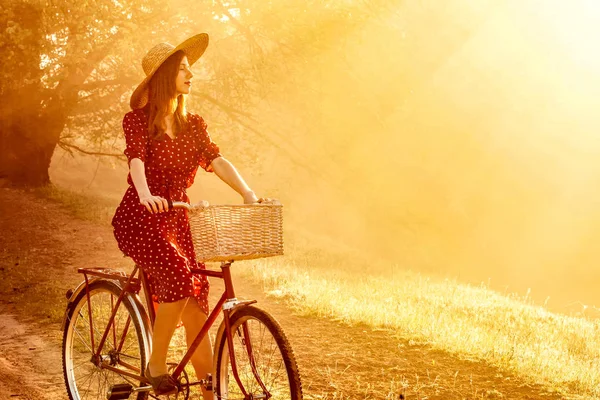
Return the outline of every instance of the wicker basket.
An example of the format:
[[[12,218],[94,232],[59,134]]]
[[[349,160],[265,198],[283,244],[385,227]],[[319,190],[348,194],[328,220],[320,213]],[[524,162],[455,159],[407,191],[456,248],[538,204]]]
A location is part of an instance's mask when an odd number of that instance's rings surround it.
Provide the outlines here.
[[[251,205],[219,205],[209,206],[203,209],[192,209],[188,213],[195,251],[198,261],[210,262],[217,261],[244,260],[274,256],[283,254],[283,206],[279,204],[253,204]]]

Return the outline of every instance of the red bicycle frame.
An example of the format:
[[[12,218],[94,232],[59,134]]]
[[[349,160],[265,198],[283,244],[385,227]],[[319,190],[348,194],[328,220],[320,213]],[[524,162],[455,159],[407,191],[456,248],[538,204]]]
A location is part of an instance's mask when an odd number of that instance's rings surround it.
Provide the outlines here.
[[[118,361],[122,366],[137,373],[138,375],[104,363],[101,353],[105,343],[111,331],[113,335],[113,342],[117,343],[117,334],[114,319],[118,309],[124,297],[129,293],[136,295],[144,288],[146,304],[152,326],[155,320],[155,313],[144,272],[136,265],[130,275],[114,270],[98,268],[79,268],[78,272],[84,274],[86,295],[88,300],[88,310],[91,341],[91,347],[93,352],[92,361],[100,368],[107,369],[145,383],[149,383],[147,379],[141,375],[140,369],[122,361]],[[225,290],[209,315],[205,323],[185,354],[172,373],[173,378],[177,381],[182,372],[196,350],[211,328],[221,311],[225,314],[223,319],[233,375],[245,398],[249,396],[241,381],[238,373],[233,344],[233,333],[231,329],[230,318],[236,308],[245,306],[256,302],[256,300],[240,301],[236,299],[230,271],[231,261],[221,263],[221,271],[202,269],[193,269],[192,273],[214,278],[218,278],[224,281]],[[112,312],[104,332],[96,349],[93,334],[94,330],[90,299],[88,275],[96,277],[119,281],[123,285],[122,290],[114,304],[111,296]],[[255,364],[248,326],[243,322],[242,332],[252,371],[256,380],[269,399],[270,395],[261,379]],[[116,351],[121,350],[132,319],[128,317]],[[135,277],[139,271],[140,278]]]

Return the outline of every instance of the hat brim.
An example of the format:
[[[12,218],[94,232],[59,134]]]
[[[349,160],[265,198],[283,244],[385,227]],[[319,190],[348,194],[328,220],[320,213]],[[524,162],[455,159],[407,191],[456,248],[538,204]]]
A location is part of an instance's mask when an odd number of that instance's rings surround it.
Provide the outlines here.
[[[203,54],[207,48],[209,39],[208,34],[202,33],[187,39],[177,46],[171,51],[164,55],[163,59],[158,62],[151,72],[146,77],[136,88],[133,92],[130,99],[130,107],[135,110],[136,109],[142,108],[148,103],[148,84],[154,74],[166,59],[178,51],[183,51],[187,57],[190,66],[194,64]]]

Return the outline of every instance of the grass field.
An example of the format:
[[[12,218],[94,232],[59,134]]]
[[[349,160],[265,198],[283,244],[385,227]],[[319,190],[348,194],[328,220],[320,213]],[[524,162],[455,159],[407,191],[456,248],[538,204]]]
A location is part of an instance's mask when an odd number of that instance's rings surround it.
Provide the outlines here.
[[[364,323],[376,328],[386,329],[392,335],[422,343],[428,343],[437,348],[454,353],[466,358],[481,360],[526,378],[533,383],[540,383],[562,393],[588,398],[600,396],[600,323],[595,320],[557,315],[535,305],[527,298],[500,294],[482,285],[478,287],[462,284],[452,280],[431,278],[396,267],[391,267],[383,262],[370,263],[351,256],[345,259],[328,256],[323,252],[315,251],[306,253],[297,247],[286,257],[254,261],[245,273],[262,284],[269,294],[283,298],[300,312],[338,320],[349,324]]]
[[[48,185],[44,187],[37,188],[32,191],[36,196],[52,200],[60,203],[66,207],[75,217],[86,220],[109,225],[118,202],[113,199],[106,196],[95,194],[85,190],[75,191],[54,185]]]

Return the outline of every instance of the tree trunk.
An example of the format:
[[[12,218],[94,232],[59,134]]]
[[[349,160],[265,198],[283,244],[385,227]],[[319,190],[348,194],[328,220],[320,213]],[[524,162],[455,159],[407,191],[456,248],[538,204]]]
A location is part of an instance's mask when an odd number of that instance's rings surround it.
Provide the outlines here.
[[[49,170],[51,159],[65,125],[68,113],[76,100],[77,92],[73,91],[69,96],[63,96],[57,95],[47,102],[48,106],[43,109],[39,106],[43,97],[42,91],[33,85],[23,90],[23,95],[18,95],[14,92],[0,101],[5,100],[4,104],[11,104],[0,116],[0,180],[15,186],[42,186],[50,183]]]
[[[51,140],[52,137],[58,137],[58,135],[49,135],[41,118],[33,118],[27,119],[28,116],[24,116],[9,124],[2,124],[3,128],[0,134],[0,180],[6,181],[15,186],[42,186],[48,184],[50,181],[48,172],[52,155],[57,144],[58,140]]]
[[[0,115],[0,180],[8,181],[13,186],[42,186],[50,183],[49,170],[51,159],[69,115],[77,103],[78,97],[78,86],[91,71],[94,67],[88,66],[84,75],[73,74],[61,82],[55,90],[48,96],[44,89],[35,84],[20,91],[0,99],[3,104],[11,104]],[[43,102],[46,106],[40,107]]]

